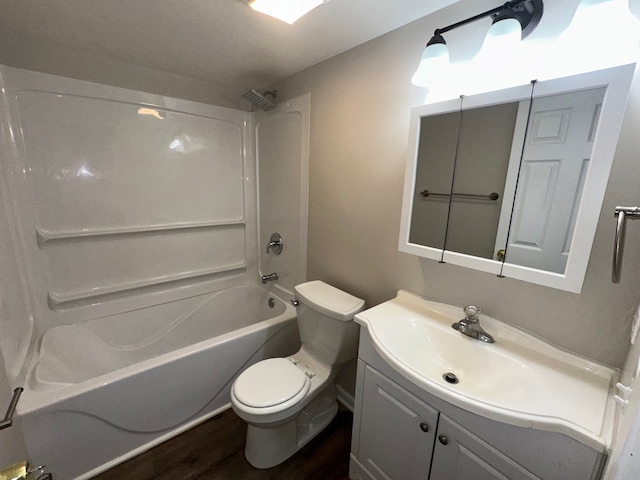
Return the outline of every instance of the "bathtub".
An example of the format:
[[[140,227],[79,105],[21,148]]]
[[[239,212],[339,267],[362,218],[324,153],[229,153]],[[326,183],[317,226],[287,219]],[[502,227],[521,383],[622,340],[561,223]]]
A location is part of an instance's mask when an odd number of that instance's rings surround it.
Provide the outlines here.
[[[247,285],[230,288],[210,294],[71,325],[60,325],[49,330],[42,336],[18,410],[31,462],[46,465],[58,480],[89,478],[182,432],[228,408],[230,404],[230,386],[238,374],[248,366],[265,358],[290,355],[300,346],[294,307],[258,286]]]

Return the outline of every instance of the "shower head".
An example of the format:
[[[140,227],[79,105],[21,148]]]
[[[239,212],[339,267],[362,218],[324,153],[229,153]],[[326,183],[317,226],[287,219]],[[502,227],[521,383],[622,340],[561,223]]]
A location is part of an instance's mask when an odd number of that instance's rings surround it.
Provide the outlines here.
[[[277,90],[267,91],[261,94],[256,91],[252,89],[241,95],[255,106],[264,111],[269,111],[276,107],[276,105],[266,98],[266,96],[271,96],[276,99],[277,94]]]

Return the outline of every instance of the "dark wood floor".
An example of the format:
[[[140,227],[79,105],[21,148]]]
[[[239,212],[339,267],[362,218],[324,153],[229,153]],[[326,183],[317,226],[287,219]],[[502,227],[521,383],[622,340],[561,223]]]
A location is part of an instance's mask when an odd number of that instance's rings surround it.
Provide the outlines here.
[[[247,480],[347,480],[352,422],[352,414],[347,411],[341,411],[329,426],[308,444],[291,458],[282,464],[267,470],[259,470],[252,467],[245,459],[244,452],[246,424],[234,414],[231,409],[198,426],[148,451],[95,477],[96,480],[121,480],[125,479],[148,480],[154,479],[189,480],[201,479],[222,480],[234,479]]]

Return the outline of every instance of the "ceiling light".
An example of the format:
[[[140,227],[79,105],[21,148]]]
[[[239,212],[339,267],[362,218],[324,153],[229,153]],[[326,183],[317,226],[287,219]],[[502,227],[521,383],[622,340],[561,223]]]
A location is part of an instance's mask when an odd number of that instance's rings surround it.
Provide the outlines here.
[[[503,51],[512,49],[514,45],[531,33],[537,26],[542,16],[543,10],[543,0],[513,0],[495,8],[460,21],[443,28],[435,30],[434,35],[428,43],[423,53],[417,70],[411,80],[414,85],[424,87],[428,86],[449,67],[448,52],[445,41],[442,35],[456,28],[489,16],[493,17],[493,23],[483,45],[483,50],[499,50]]]
[[[290,24],[292,24],[301,17],[313,9],[324,3],[326,0],[250,0],[249,4],[252,9],[271,16]]]

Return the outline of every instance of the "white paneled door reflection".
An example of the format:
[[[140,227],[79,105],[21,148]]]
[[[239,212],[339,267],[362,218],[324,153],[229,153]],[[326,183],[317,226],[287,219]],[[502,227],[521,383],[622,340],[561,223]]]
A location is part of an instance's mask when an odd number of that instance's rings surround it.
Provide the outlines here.
[[[564,273],[570,248],[578,209],[588,168],[605,88],[600,88],[568,94],[538,98],[533,101],[527,134],[525,142],[507,248],[506,262],[559,273]]]

